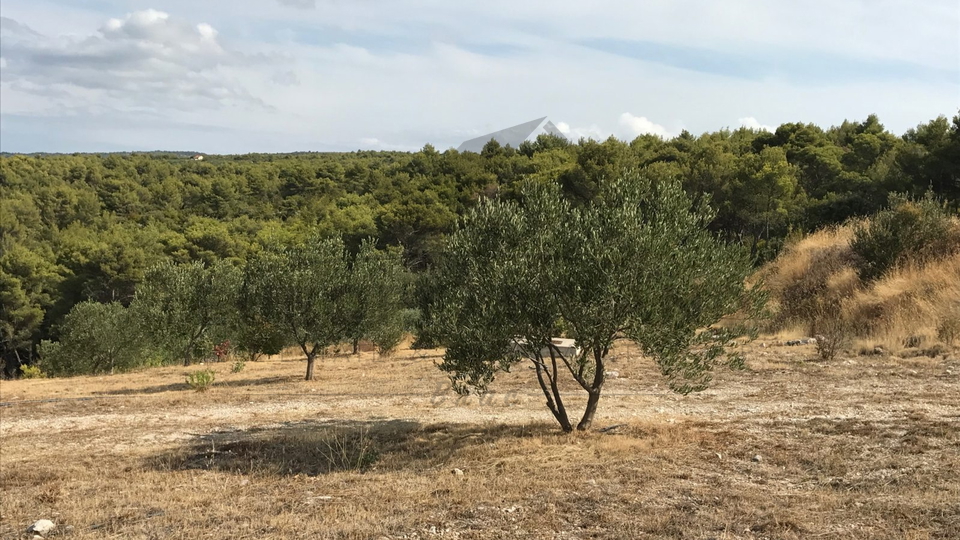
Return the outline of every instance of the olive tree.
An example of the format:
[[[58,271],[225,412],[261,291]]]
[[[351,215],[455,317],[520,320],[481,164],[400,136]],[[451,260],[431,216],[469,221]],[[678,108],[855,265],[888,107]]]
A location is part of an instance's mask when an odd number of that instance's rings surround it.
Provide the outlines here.
[[[752,267],[745,250],[721,242],[705,229],[713,215],[706,205],[694,205],[675,181],[654,182],[632,174],[622,179],[601,184],[597,197],[585,204],[572,205],[555,185],[530,185],[521,190],[519,201],[499,200],[484,201],[466,215],[459,229],[452,235],[435,270],[438,296],[431,322],[447,347],[440,369],[449,373],[455,389],[460,393],[483,392],[499,371],[506,371],[525,358],[531,360],[548,407],[564,431],[587,430],[593,421],[605,380],[605,361],[616,338],[627,338],[637,343],[645,354],[655,359],[673,390],[685,393],[705,388],[715,364],[738,365],[742,360],[730,346],[731,338],[747,328],[709,328],[725,315],[739,311],[755,313],[761,303],[758,291],[743,284]],[[560,390],[562,377],[570,377],[588,394],[585,409],[576,426],[571,420]],[[576,339],[575,352],[557,346],[552,338],[563,335]]]
[[[403,264],[401,251],[392,250],[378,250],[372,240],[362,242],[359,251],[352,262],[349,273],[349,298],[345,299],[346,337],[352,343],[354,355],[358,352],[359,340],[370,339],[380,351],[389,351],[396,347],[404,334],[404,315],[405,301],[412,278]]]
[[[241,275],[238,269],[225,262],[207,266],[200,262],[177,264],[168,261],[155,266],[148,270],[137,290],[131,308],[140,319],[146,334],[152,342],[170,355],[181,358],[184,365],[190,365],[199,345],[215,331],[226,326],[234,315],[237,291]]]
[[[75,305],[59,325],[59,342],[43,341],[40,347],[41,365],[44,370],[52,375],[75,375],[122,371],[133,368],[141,363],[144,348],[136,318],[131,316],[129,309],[117,302],[105,304],[91,301],[86,301]]]
[[[293,247],[273,247],[251,258],[246,265],[239,296],[239,306],[246,319],[259,321],[276,329],[301,348],[307,359],[306,380],[314,380],[315,359],[326,348],[341,341],[346,332],[345,300],[348,289],[348,267],[343,242],[338,239],[313,239]]]

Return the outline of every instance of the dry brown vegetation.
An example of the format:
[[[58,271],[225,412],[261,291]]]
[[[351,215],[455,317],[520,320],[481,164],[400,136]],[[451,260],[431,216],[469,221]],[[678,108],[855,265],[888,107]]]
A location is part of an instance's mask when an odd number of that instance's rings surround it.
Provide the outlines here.
[[[771,294],[771,307],[775,315],[769,330],[809,335],[836,328],[848,335],[853,352],[873,352],[878,346],[888,353],[906,355],[929,354],[935,356],[960,344],[960,253],[914,265],[905,265],[872,282],[865,283],[860,280],[854,266],[855,256],[850,247],[855,223],[841,227],[825,229],[810,235],[790,246],[775,260],[759,272]]]
[[[611,431],[564,435],[556,428],[525,365],[497,380],[489,397],[457,399],[434,364],[440,352],[404,351],[387,359],[368,353],[323,359],[318,382],[302,382],[302,362],[292,357],[251,363],[241,373],[230,373],[230,364],[159,368],[125,375],[2,382],[0,538],[20,538],[35,519],[48,518],[58,523],[55,538],[421,538],[484,538],[949,539],[960,538],[960,366],[957,355],[908,359],[871,356],[816,363],[813,347],[763,347],[758,341],[747,350],[747,370],[719,373],[710,390],[685,397],[667,392],[652,363],[625,345],[612,352],[611,367],[622,375],[607,384],[596,425],[623,425]],[[184,381],[186,372],[213,367],[218,382],[206,393],[191,392]]]

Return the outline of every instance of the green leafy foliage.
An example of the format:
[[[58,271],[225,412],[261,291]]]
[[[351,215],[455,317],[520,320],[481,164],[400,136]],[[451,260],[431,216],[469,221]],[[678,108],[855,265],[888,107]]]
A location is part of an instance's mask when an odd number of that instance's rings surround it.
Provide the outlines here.
[[[213,384],[215,380],[215,372],[210,369],[204,369],[202,370],[195,371],[187,375],[186,382],[189,387],[197,392],[206,392]]]
[[[947,256],[960,249],[960,234],[944,204],[928,193],[923,199],[912,200],[905,196],[896,194],[891,196],[890,208],[878,213],[870,219],[868,224],[857,226],[851,248],[858,258],[857,267],[860,277],[865,280],[877,279],[889,270],[908,261],[919,263],[928,259]]]
[[[758,263],[773,257],[787,236],[882,210],[891,191],[918,197],[929,189],[953,209],[960,198],[960,117],[933,119],[898,137],[886,131],[875,116],[829,128],[800,123],[783,124],[773,133],[740,129],[694,135],[685,132],[670,140],[647,134],[628,142],[616,140],[571,142],[545,135],[516,149],[491,145],[480,154],[438,150],[429,145],[417,152],[304,153],[281,155],[208,156],[202,163],[177,154],[0,155],[0,358],[8,376],[17,376],[19,364],[32,362],[41,340],[56,340],[63,321],[74,305],[88,300],[128,305],[149,269],[166,260],[179,265],[198,261],[209,268],[221,260],[238,266],[271,246],[302,244],[315,235],[342,237],[347,251],[357,252],[363,239],[374,238],[379,248],[401,248],[405,266],[418,273],[428,270],[457,221],[482,198],[518,199],[525,184],[559,184],[576,207],[597,198],[602,183],[633,167],[651,179],[679,181],[692,200],[708,200],[717,213],[707,226],[726,241],[746,246]],[[283,331],[261,320],[248,321],[199,341],[228,338],[250,355],[288,345]],[[418,286],[414,303],[428,321],[430,288]],[[417,343],[424,345],[436,340],[420,331]]]
[[[348,297],[343,300],[346,319],[346,338],[353,343],[355,354],[360,340],[367,339],[373,342],[379,353],[389,353],[398,346],[406,332],[404,310],[412,277],[403,265],[402,256],[399,250],[377,250],[373,241],[365,239],[352,263],[348,279]]]
[[[561,375],[568,374],[588,393],[588,402],[577,429],[589,429],[605,381],[605,359],[615,339],[626,337],[638,343],[646,354],[654,357],[673,388],[682,393],[700,389],[708,383],[710,369],[718,363],[737,365],[740,357],[727,351],[733,330],[705,329],[725,315],[761,305],[758,292],[746,289],[743,280],[753,270],[748,256],[741,249],[720,242],[705,228],[713,216],[707,206],[692,204],[677,181],[653,181],[633,173],[620,180],[601,182],[589,204],[573,204],[556,185],[532,185],[522,190],[521,201],[487,201],[468,213],[460,230],[453,235],[436,270],[437,299],[433,327],[448,347],[440,368],[449,373],[456,390],[483,392],[499,371],[507,371],[524,357],[532,361],[549,408],[565,432],[573,429],[559,390]],[[564,354],[551,339],[562,333],[576,340],[581,352]]]
[[[337,343],[348,333],[345,301],[349,295],[347,262],[343,242],[338,239],[314,239],[292,247],[275,247],[253,257],[245,267],[238,303],[246,319],[262,322],[284,333],[287,340],[298,345],[307,359],[306,380],[313,380],[316,357],[326,348]]]
[[[203,262],[180,264],[164,262],[147,271],[144,280],[136,290],[136,298],[131,306],[152,343],[172,359],[179,359],[188,366],[199,351],[211,350],[215,340],[213,334],[227,332],[229,318],[235,316],[236,299],[242,274],[237,268],[223,261],[207,267]]]
[[[131,310],[116,302],[105,304],[88,301],[76,305],[61,323],[59,342],[44,341],[39,348],[43,367],[52,375],[63,376],[84,374],[111,373],[128,370],[140,365],[143,360],[145,348],[137,318],[131,315]]]
[[[19,369],[20,369],[21,375],[24,379],[31,379],[44,378],[48,375],[38,366],[34,365],[22,364]]]

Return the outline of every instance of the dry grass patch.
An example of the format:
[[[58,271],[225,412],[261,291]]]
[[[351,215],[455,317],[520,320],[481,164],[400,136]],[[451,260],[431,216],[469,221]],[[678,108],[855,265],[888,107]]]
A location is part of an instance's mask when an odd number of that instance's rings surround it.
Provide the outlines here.
[[[402,351],[387,361],[372,354],[325,359],[319,382],[302,382],[300,361],[251,362],[240,375],[214,363],[218,382],[203,395],[185,388],[182,368],[164,368],[119,376],[63,379],[59,397],[85,399],[39,402],[56,390],[55,380],[3,382],[4,401],[21,403],[0,408],[0,538],[18,538],[36,518],[54,519],[63,538],[236,538],[441,539],[531,538],[542,539],[698,538],[703,539],[909,538],[952,539],[960,534],[960,377],[944,370],[960,368],[957,360],[842,359],[834,364],[809,363],[813,347],[753,347],[747,349],[748,371],[719,372],[710,391],[685,397],[664,392],[654,366],[626,346],[612,351],[612,365],[622,374],[605,388],[598,426],[622,425],[608,432],[562,435],[551,421],[530,371],[522,368],[497,380],[491,399],[458,399],[439,390],[444,381],[432,363],[437,352]]]
[[[774,332],[795,329],[810,335],[821,334],[833,343],[844,342],[844,347],[871,353],[879,346],[886,352],[897,354],[907,349],[909,354],[937,356],[960,346],[960,252],[938,259],[929,259],[920,264],[908,264],[895,268],[875,281],[863,283],[856,272],[856,257],[850,246],[857,222],[840,227],[825,229],[806,237],[785,249],[779,257],[759,271],[756,278],[763,277],[765,285],[771,293],[770,307],[775,314],[767,331]]]

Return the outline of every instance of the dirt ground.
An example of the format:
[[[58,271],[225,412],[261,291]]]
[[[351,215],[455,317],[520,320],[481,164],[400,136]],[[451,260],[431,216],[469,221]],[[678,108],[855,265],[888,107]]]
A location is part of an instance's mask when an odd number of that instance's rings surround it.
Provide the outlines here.
[[[339,355],[322,360],[316,382],[301,381],[305,364],[293,355],[247,364],[243,372],[230,373],[230,364],[158,368],[122,375],[0,382],[0,538],[32,538],[23,531],[38,518],[58,523],[50,538],[250,538],[465,539],[498,538],[577,539],[661,538],[744,539],[956,539],[960,538],[960,361],[956,353],[935,358],[845,357],[828,363],[817,361],[812,347],[762,346],[757,342],[748,349],[746,370],[718,372],[709,390],[684,397],[669,392],[651,362],[626,345],[614,349],[609,368],[620,373],[606,384],[595,428],[619,426],[604,432],[562,435],[547,411],[531,370],[525,364],[498,378],[487,397],[457,398],[436,366],[441,351],[403,351],[391,357]],[[210,367],[216,372],[216,383],[205,394],[193,391],[184,383],[186,373]],[[568,408],[582,407],[582,393],[570,385]]]

